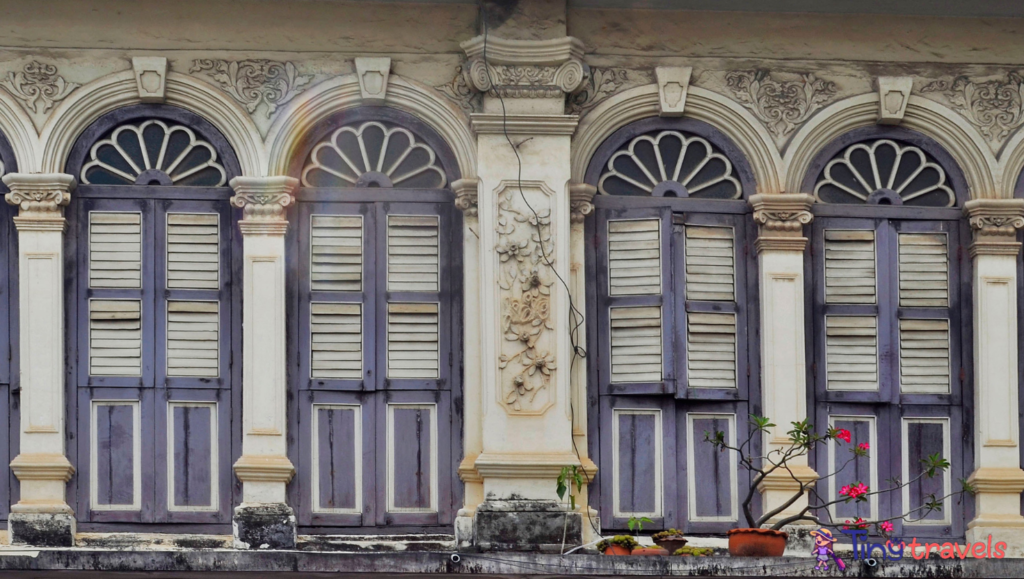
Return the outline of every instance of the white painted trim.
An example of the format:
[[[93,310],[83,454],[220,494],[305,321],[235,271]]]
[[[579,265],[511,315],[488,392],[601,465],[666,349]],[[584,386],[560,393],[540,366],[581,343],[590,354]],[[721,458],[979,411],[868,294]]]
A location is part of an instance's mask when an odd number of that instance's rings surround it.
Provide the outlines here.
[[[901,480],[905,483],[910,480],[909,467],[911,460],[919,460],[924,457],[910,457],[908,451],[908,427],[910,423],[924,423],[941,424],[943,428],[943,458],[952,462],[950,432],[950,419],[943,417],[903,417],[901,421],[901,461],[902,465]],[[904,519],[904,524],[909,526],[920,525],[947,525],[951,523],[951,497],[946,497],[943,501],[942,513],[943,517],[939,520],[933,520],[915,521],[908,517]],[[907,513],[910,508],[910,492],[909,485],[903,487],[901,492],[902,512]],[[942,473],[943,486],[942,495],[948,494],[951,489],[951,476],[950,469],[944,469]]]
[[[738,507],[739,503],[738,488],[738,461],[735,451],[727,451],[732,458],[729,467],[731,485],[730,492],[731,507],[729,516],[696,516],[697,505],[696,480],[694,450],[698,440],[693,429],[694,419],[706,419],[725,418],[728,422],[728,444],[733,447],[737,446],[736,414],[718,413],[688,412],[686,422],[688,444],[686,449],[687,459],[687,490],[688,520],[692,522],[733,522],[738,520]]]
[[[834,428],[837,420],[856,422],[867,422],[869,426],[869,446],[868,457],[870,464],[870,478],[868,482],[869,488],[873,491],[878,490],[878,455],[881,451],[877,439],[877,421],[875,415],[851,415],[829,415],[828,419],[829,427]],[[830,439],[827,444],[828,468],[827,473],[836,473],[836,454],[837,446],[834,439]],[[870,508],[869,520],[878,520],[878,495],[870,495],[868,499]],[[836,489],[837,483],[837,476],[830,476],[828,483],[828,496],[830,501],[838,498]],[[836,510],[837,504],[829,506],[829,513],[834,521],[837,517]]]
[[[705,122],[719,129],[736,144],[743,153],[754,174],[757,193],[783,193],[784,166],[774,142],[763,125],[738,103],[724,96],[706,89],[689,85],[684,116]],[[660,116],[660,98],[657,84],[648,84],[618,93],[604,101],[582,118],[575,133],[571,155],[571,174],[574,181],[583,182],[591,158],[606,138],[623,126],[642,119]]]
[[[96,399],[91,401],[89,431],[90,429],[90,511],[140,511],[142,507],[141,499],[142,491],[142,448],[141,415],[141,404],[140,400],[124,399]],[[133,426],[133,503],[129,505],[100,505],[98,494],[98,469],[97,410],[98,406],[132,406]]]
[[[386,435],[387,440],[386,449],[386,513],[438,513],[439,496],[438,485],[439,480],[438,471],[439,450],[437,420],[437,405],[432,403],[388,403],[387,407],[386,420]],[[431,485],[430,508],[395,507],[394,497],[395,459],[394,412],[396,408],[430,410],[430,424],[429,429],[431,438],[430,445],[431,454],[430,477]]]
[[[971,199],[996,197],[999,178],[997,161],[984,139],[962,116],[942,105],[919,96],[910,96],[901,126],[922,133],[938,142],[955,159],[967,182]],[[879,99],[877,91],[843,99],[819,111],[796,132],[787,146],[783,160],[787,171],[784,183],[786,192],[799,193],[804,179],[812,161],[825,146],[836,138],[856,128],[877,125]]]
[[[613,518],[627,518],[633,516],[662,517],[664,500],[664,468],[663,445],[664,435],[662,419],[662,412],[660,408],[615,408],[612,413],[612,444],[611,448],[612,458],[612,490]],[[620,466],[618,463],[619,433],[619,422],[617,418],[621,415],[650,415],[655,417],[655,434],[654,438],[655,452],[655,475],[654,510],[650,512],[623,512],[620,507],[619,499],[620,493]]]
[[[311,502],[313,513],[341,514],[362,514],[363,508],[363,439],[362,406],[358,404],[317,404],[312,404],[311,433]],[[320,506],[320,479],[319,444],[319,412],[321,410],[350,410],[354,412],[354,437],[352,441],[355,451],[354,455],[355,459],[354,478],[355,490],[354,507],[350,509],[346,508],[325,508]]]
[[[302,92],[286,105],[270,127],[266,139],[269,156],[268,175],[285,175],[301,140],[317,125],[336,113],[361,106],[363,101],[358,79],[355,74],[347,74],[320,83]],[[437,131],[450,147],[459,166],[461,178],[476,177],[477,151],[476,139],[470,129],[469,119],[458,106],[444,98],[435,90],[410,79],[391,73],[383,104],[412,114]]]
[[[168,401],[166,407],[167,417],[165,423],[167,430],[167,498],[167,508],[169,512],[218,512],[220,498],[219,477],[218,410],[218,402],[176,401]],[[211,418],[210,430],[211,434],[210,485],[210,506],[178,506],[174,504],[175,489],[174,480],[174,474],[177,469],[174,461],[175,450],[173,409],[178,407],[210,408]]]

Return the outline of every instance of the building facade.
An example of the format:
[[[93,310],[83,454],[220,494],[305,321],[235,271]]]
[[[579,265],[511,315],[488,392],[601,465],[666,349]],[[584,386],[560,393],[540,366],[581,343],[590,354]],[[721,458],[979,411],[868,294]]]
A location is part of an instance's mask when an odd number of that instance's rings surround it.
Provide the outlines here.
[[[897,522],[900,535],[963,540],[997,536],[1018,556],[1024,536],[1019,344],[1020,230],[1024,225],[1024,11],[1003,5],[943,15],[926,5],[878,14],[791,11],[783,1],[760,12],[682,10],[670,3],[534,0],[483,2],[221,1],[162,3],[6,2],[0,65],[0,160],[7,203],[0,215],[0,380],[10,477],[0,477],[0,512],[14,545],[71,547],[99,534],[227,535],[236,549],[288,549],[314,535],[451,535],[460,550],[559,550],[566,536],[579,545],[626,527],[635,516],[700,537],[746,526],[741,510],[750,478],[732,453],[715,453],[704,432],[746,440],[752,413],[779,424],[757,443],[763,452],[785,447],[794,420],[847,429],[872,448],[850,479],[822,477],[816,492],[834,498],[841,483],[916,479],[921,456],[937,455],[951,463],[944,476],[829,512],[836,519],[896,517],[939,495],[943,508]],[[785,517],[803,506],[785,503],[795,488],[834,469],[838,450],[832,445],[760,483],[752,509]],[[587,480],[571,515],[556,495],[556,478],[568,465]],[[977,490],[973,497],[954,496],[962,478]]]

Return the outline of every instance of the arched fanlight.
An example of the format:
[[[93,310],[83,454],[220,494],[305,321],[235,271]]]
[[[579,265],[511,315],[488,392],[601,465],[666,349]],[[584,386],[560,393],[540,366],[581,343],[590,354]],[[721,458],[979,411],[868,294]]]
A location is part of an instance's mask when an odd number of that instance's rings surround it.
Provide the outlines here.
[[[881,139],[871,142],[857,143],[846,148],[828,162],[815,185],[814,194],[820,203],[860,203],[942,207],[953,207],[956,203],[956,196],[948,181],[948,174],[937,161],[922,149],[913,145],[905,145],[890,139]]]

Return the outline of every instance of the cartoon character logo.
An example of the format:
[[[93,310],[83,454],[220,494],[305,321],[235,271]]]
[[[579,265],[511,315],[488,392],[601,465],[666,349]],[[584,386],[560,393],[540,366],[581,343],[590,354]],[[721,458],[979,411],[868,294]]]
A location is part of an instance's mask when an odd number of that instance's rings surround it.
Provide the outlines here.
[[[822,528],[810,533],[815,542],[812,553],[816,558],[817,563],[815,570],[827,572],[830,570],[829,564],[830,560],[834,561],[837,567],[840,571],[844,571],[846,567],[845,563],[836,555],[832,547],[835,542],[835,538],[830,530]]]

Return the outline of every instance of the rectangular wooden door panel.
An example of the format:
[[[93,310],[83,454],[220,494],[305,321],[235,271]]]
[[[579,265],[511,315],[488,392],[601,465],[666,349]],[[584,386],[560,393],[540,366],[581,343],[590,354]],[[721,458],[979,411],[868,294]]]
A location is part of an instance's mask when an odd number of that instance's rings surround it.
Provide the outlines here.
[[[170,485],[168,491],[169,511],[216,511],[218,507],[217,489],[219,444],[217,422],[217,406],[215,402],[168,402],[169,423],[168,428],[168,481]]]
[[[363,479],[363,443],[362,406],[355,404],[348,405],[336,404],[313,404],[312,469],[312,493],[313,511],[318,513],[361,514],[363,501],[362,491]]]
[[[687,450],[688,494],[688,521],[711,522],[729,522],[738,520],[738,509],[737,463],[734,451],[722,452],[704,440],[704,433],[723,432],[730,445],[737,445],[736,416],[731,414],[689,412],[687,416],[688,445]]]
[[[615,409],[613,413],[612,433],[614,517],[625,518],[633,516],[662,517],[664,497],[663,483],[664,475],[663,428],[662,423],[663,417],[660,409]]]
[[[863,484],[872,490],[879,490],[878,463],[879,454],[887,452],[878,443],[876,417],[871,415],[834,415],[829,417],[829,423],[832,428],[848,430],[851,434],[851,443],[833,440],[828,443],[829,460],[827,473],[838,473],[829,479],[829,500],[839,500],[844,496],[839,492],[845,487]],[[872,495],[865,501],[840,502],[833,506],[832,515],[840,521],[862,519],[871,520],[879,518],[879,495]],[[868,456],[855,456],[852,450],[861,444],[869,444]]]
[[[938,476],[930,478],[924,475],[925,467],[921,460],[936,454],[952,462],[949,418],[939,417],[904,417],[902,421],[903,465],[902,480],[907,484],[902,493],[904,511],[913,513],[905,524],[908,529],[917,524],[939,524],[951,522],[951,500],[945,498],[942,510],[930,510],[924,507],[929,501],[940,499],[949,493],[952,478],[948,469]]]

